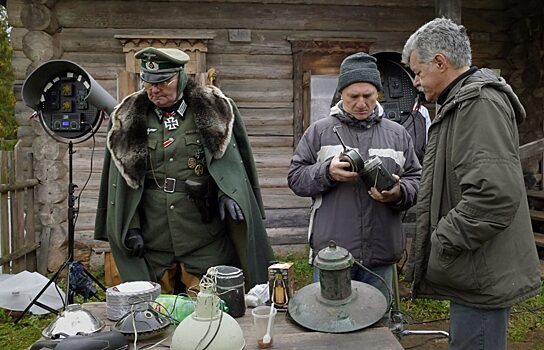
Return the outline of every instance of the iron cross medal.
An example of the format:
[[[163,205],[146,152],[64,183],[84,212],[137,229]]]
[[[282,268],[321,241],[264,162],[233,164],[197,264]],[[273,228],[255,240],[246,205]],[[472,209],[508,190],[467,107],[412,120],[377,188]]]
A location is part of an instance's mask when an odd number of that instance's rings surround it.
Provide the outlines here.
[[[179,125],[178,121],[175,117],[171,116],[167,118],[166,118],[164,122],[165,126],[168,130],[175,130]]]

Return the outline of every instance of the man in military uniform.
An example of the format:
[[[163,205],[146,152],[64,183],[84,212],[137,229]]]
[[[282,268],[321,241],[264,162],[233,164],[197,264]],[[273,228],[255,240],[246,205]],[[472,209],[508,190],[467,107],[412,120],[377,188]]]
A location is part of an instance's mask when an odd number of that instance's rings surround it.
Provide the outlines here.
[[[200,278],[210,266],[225,265],[242,267],[248,288],[267,281],[267,266],[274,257],[263,225],[264,211],[253,156],[243,121],[234,102],[213,86],[198,87],[185,73],[184,66],[189,60],[189,56],[177,49],[151,47],[138,51],[134,57],[141,59],[141,77],[143,89],[125,98],[115,109],[111,116],[96,219],[95,239],[108,240],[123,281],[148,280],[160,282],[164,293],[178,293],[180,280],[186,288],[197,287]]]

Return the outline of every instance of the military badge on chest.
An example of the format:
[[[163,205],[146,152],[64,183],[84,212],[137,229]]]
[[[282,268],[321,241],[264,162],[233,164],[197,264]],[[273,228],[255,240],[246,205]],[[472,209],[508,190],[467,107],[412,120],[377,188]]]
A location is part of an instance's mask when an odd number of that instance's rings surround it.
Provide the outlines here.
[[[171,130],[175,130],[179,126],[179,122],[178,121],[174,116],[171,116],[164,119],[164,124],[167,129],[171,131]]]
[[[195,152],[194,156],[188,158],[187,164],[188,168],[193,169],[193,170],[197,176],[202,176],[204,173],[206,168],[205,161],[204,153],[204,149],[200,145]]]

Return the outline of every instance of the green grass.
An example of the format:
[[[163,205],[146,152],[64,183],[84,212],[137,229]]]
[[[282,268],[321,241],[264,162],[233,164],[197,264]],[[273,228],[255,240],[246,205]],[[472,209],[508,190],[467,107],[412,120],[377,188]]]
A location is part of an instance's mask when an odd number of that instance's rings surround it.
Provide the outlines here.
[[[519,342],[528,341],[531,332],[544,326],[544,282],[543,285],[543,291],[539,294],[516,305],[512,309],[508,332],[508,339],[512,341]],[[401,308],[404,313],[409,316],[410,322],[418,323],[449,319],[449,301],[418,299],[413,300],[401,299]]]
[[[513,307],[509,327],[509,339],[516,341],[523,341],[527,340],[527,336],[531,331],[544,327],[544,282],[543,284],[543,290],[541,290],[540,294],[521,303]]]
[[[56,315],[51,313],[46,315],[34,315],[27,313],[16,325],[14,322],[19,314],[14,312],[0,308],[0,349],[5,350],[20,350],[28,348],[35,342],[41,338],[42,331],[55,319]],[[102,268],[92,274],[103,284],[104,278],[104,270]],[[97,287],[97,295],[100,300],[105,300],[105,292]],[[83,297],[76,295],[73,302],[80,304],[84,302]],[[59,288],[65,291],[65,280],[59,280],[57,284]],[[91,301],[97,301],[94,297]]]
[[[313,270],[312,266],[308,262],[308,252],[304,253],[294,253],[283,255],[276,255],[276,259],[281,262],[292,262],[293,264],[295,276],[295,290],[298,290],[307,285],[312,283],[312,276]]]
[[[32,345],[37,340],[41,337],[42,330],[50,324],[54,318],[55,315],[51,314],[42,316],[25,316],[21,321],[16,324],[14,324],[15,317],[10,316],[9,311],[0,308],[0,349],[7,350],[18,350],[25,349]]]

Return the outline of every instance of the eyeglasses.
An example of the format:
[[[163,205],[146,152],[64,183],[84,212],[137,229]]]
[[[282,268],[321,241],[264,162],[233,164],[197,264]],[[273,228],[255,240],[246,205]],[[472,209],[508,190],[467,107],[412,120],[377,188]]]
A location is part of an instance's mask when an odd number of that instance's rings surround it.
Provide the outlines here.
[[[175,82],[175,76],[168,80],[161,82],[157,83],[153,83],[147,82],[142,80],[142,86],[147,90],[151,89],[153,86],[157,86],[158,87],[162,90],[165,89],[173,83]]]

